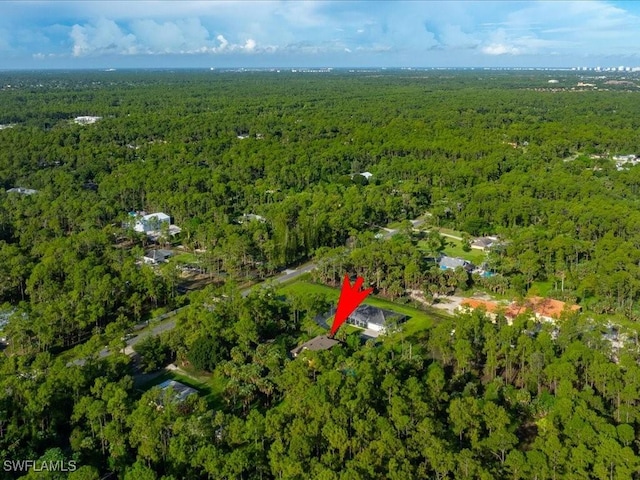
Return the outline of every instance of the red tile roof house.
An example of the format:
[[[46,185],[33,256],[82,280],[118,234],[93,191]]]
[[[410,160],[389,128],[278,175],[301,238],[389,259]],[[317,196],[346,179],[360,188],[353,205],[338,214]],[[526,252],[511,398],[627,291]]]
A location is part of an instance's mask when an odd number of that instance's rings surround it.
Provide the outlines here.
[[[566,303],[558,300],[539,297],[531,297],[520,303],[513,302],[506,307],[495,302],[469,298],[462,300],[461,307],[470,310],[482,308],[487,312],[487,316],[494,321],[498,314],[502,311],[510,324],[515,317],[528,311],[533,313],[538,320],[550,322],[560,319],[563,313],[579,311],[582,308],[578,305],[569,305]]]
[[[484,309],[488,317],[494,322],[501,308],[501,307],[497,302],[487,301],[478,299],[468,298],[464,298],[461,303],[461,308],[464,310],[469,310]],[[505,310],[503,306],[501,310]]]

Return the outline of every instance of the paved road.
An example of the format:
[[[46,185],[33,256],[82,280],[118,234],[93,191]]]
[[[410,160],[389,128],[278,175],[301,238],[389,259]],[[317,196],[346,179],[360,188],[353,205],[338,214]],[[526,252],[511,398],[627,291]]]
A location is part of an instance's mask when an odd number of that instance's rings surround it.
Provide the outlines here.
[[[151,329],[143,332],[126,340],[124,352],[129,355],[133,355],[133,347],[141,341],[149,336],[157,336],[176,327],[176,321],[172,317],[187,307],[181,307],[157,317],[149,322],[156,325]],[[317,268],[317,264],[312,262],[295,269],[287,269],[281,272],[276,276],[270,278],[263,282],[243,290],[240,294],[245,298],[253,289],[267,282],[279,284],[292,280]],[[387,239],[398,233],[400,229],[392,229],[384,228],[383,238]],[[77,365],[83,366],[86,362],[86,359],[82,358],[69,362],[66,366]],[[109,348],[105,347],[98,354],[98,358],[104,358],[110,354]],[[413,228],[417,228],[425,221],[422,219],[411,220]],[[137,325],[137,328],[144,328],[146,323]]]

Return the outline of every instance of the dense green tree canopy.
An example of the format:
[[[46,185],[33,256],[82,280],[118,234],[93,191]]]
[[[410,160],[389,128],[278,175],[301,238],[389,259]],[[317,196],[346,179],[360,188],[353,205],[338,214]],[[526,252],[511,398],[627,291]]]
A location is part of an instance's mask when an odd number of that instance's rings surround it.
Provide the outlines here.
[[[640,387],[637,337],[628,332],[617,350],[605,335],[612,319],[634,329],[640,292],[640,169],[615,157],[640,154],[638,88],[590,78],[599,88],[580,89],[581,72],[556,72],[569,87],[551,88],[545,72],[335,72],[321,75],[259,72],[1,72],[0,79],[0,301],[8,343],[0,360],[0,451],[3,459],[74,460],[80,468],[67,478],[179,479],[532,478],[636,478],[640,471],[638,443]],[[381,341],[361,344],[358,333],[338,332],[344,342],[329,351],[308,352],[293,361],[287,352],[319,331],[314,319],[329,309],[327,298],[314,293],[284,297],[274,288],[255,289],[245,299],[240,292],[249,284],[311,259],[317,264],[313,279],[336,287],[346,273],[364,276],[379,296],[405,302],[409,290],[431,299],[476,287],[508,298],[526,295],[536,285],[547,284],[550,296],[581,304],[584,314],[566,317],[556,326],[518,318],[509,326],[502,316],[493,324],[479,312],[434,320],[434,327],[419,332],[399,331]],[[464,269],[441,271],[433,262],[451,240],[436,229],[460,230],[462,249],[468,252],[471,236],[499,234],[502,242],[485,259],[491,277],[469,276]],[[158,245],[127,226],[132,211],[165,211],[183,232],[172,238],[164,231]],[[134,359],[120,350],[133,326],[186,303],[175,319],[176,327],[136,344]],[[142,376],[171,361],[185,370],[200,392],[176,403],[175,393],[150,386],[164,377]],[[172,250],[176,258],[159,268],[145,263],[142,255],[153,246]],[[409,221],[427,213],[426,232],[416,232]],[[95,124],[79,125],[72,120],[85,114],[102,117]],[[184,279],[187,271],[199,272],[195,286]],[[36,189],[34,194],[5,191],[14,187]]]

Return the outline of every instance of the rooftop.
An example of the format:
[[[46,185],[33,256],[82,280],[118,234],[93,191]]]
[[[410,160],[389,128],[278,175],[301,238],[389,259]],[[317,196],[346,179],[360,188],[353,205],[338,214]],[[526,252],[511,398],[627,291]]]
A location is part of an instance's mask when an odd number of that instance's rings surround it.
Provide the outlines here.
[[[79,116],[74,119],[74,123],[81,124],[92,124],[96,122],[101,119],[103,118],[99,116]]]
[[[466,298],[461,301],[461,305],[474,309],[480,308],[484,308],[488,313],[495,313],[499,310],[499,305],[495,302],[477,299],[470,298]]]
[[[26,188],[20,187],[16,187],[9,189],[5,192],[10,193],[17,193],[25,195],[31,195],[37,193],[37,190],[33,189]]]
[[[340,342],[332,338],[330,338],[326,335],[320,335],[302,344],[295,348],[290,352],[293,357],[297,357],[301,352],[305,350],[316,351],[327,350],[331,348]]]
[[[173,253],[171,250],[159,249],[153,249],[147,251],[144,256],[146,258],[151,259],[157,262],[163,262],[173,255]]]
[[[158,385],[161,390],[165,391],[171,388],[176,394],[174,399],[178,402],[183,402],[189,395],[198,393],[198,391],[179,382],[172,380],[167,380]]]
[[[538,297],[531,297],[520,303],[513,302],[505,308],[504,313],[507,318],[513,318],[528,311],[534,312],[537,316],[556,319],[560,318],[563,312],[568,311],[574,312],[582,308],[578,305],[570,305],[564,302],[554,299]],[[461,305],[474,309],[483,308],[489,313],[497,313],[501,307],[498,303],[494,302],[470,298],[462,299]]]
[[[564,311],[568,310],[572,312],[582,309],[579,305],[569,305],[566,303],[558,300],[539,297],[531,297],[525,301],[537,315],[554,318],[559,318]]]
[[[155,219],[159,219],[157,220],[162,221],[164,220],[168,221],[170,220],[170,216],[162,212],[158,212],[154,213],[148,214],[142,217],[143,220],[147,221]]]
[[[498,238],[493,236],[484,236],[486,237],[481,237],[475,238],[472,242],[472,246],[475,246],[485,248],[491,247],[493,245],[498,241]]]
[[[246,221],[256,221],[265,222],[266,220],[264,217],[256,214],[250,214],[244,214],[240,217],[238,217],[237,222],[241,224],[243,224],[245,220]]]
[[[443,255],[440,259],[438,263],[441,268],[445,268],[454,269],[459,267],[468,269],[474,266],[468,261],[461,258],[451,257],[445,256]]]
[[[398,322],[398,323],[406,318],[406,316],[392,311],[386,310],[366,304],[360,304],[349,317],[350,319],[357,320],[363,323],[368,323],[383,326],[390,322]]]

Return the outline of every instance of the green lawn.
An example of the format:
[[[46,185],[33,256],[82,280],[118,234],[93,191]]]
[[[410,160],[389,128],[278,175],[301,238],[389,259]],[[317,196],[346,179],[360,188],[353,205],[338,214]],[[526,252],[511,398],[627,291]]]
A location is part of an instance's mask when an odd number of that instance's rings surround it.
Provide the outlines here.
[[[458,237],[462,237],[465,233],[466,232],[458,231],[452,229],[441,227],[432,227],[434,228],[440,232],[444,234],[453,235]]]
[[[455,240],[451,238],[446,238],[447,243],[447,247],[445,248],[444,253],[449,256],[462,258],[471,262],[477,266],[484,262],[486,257],[485,252],[479,250],[473,249],[468,252],[465,252],[462,247],[462,242]]]
[[[400,228],[403,225],[404,221],[396,221],[386,225],[385,228],[394,229]]]
[[[447,237],[446,239],[447,245],[443,252],[446,256],[462,258],[471,262],[475,265],[478,266],[484,262],[486,255],[483,251],[473,249],[468,252],[465,252],[462,247],[462,242]],[[418,243],[419,248],[429,254],[425,240]]]
[[[405,331],[409,334],[428,328],[437,320],[446,316],[437,311],[424,311],[407,305],[403,305],[376,297],[369,296],[363,303],[401,313],[410,317],[405,326]],[[279,289],[282,294],[297,293],[318,293],[326,295],[329,300],[333,302],[337,302],[340,293],[339,289],[326,286],[305,281],[298,281],[284,286]]]
[[[177,255],[171,258],[171,262],[175,263],[184,264],[196,264],[200,261],[197,255],[193,253],[184,252]]]

